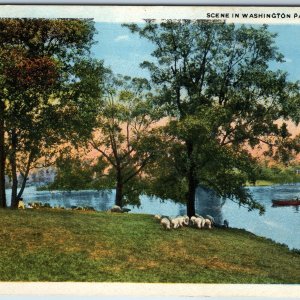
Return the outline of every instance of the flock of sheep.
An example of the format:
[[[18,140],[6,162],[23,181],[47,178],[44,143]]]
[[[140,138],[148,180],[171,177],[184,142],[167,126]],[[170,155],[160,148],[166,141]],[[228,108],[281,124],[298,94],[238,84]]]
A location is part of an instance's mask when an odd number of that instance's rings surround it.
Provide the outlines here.
[[[155,215],[154,219],[158,220],[165,230],[170,230],[171,228],[176,229],[185,226],[190,226],[194,227],[198,229],[206,228],[211,229],[212,227],[216,227],[229,228],[229,223],[225,219],[223,225],[217,224],[212,216],[208,215],[204,217],[196,214],[190,218],[187,216],[178,216],[174,218],[171,218],[167,216]],[[22,198],[19,202],[18,209],[33,208],[53,208],[47,203],[43,204],[40,202],[32,202],[25,205]],[[120,213],[129,212],[130,209],[120,207],[115,205],[107,211],[112,212],[116,212]],[[74,210],[96,210],[92,207],[82,207],[72,206],[71,209]]]
[[[217,224],[212,216],[208,215],[204,217],[201,216],[197,214],[195,215],[190,218],[187,216],[179,216],[175,218],[171,218],[167,216],[155,215],[154,218],[160,222],[164,229],[169,230],[172,228],[175,229],[185,226],[190,226],[195,227],[198,229],[207,228],[211,230],[212,226],[219,227],[228,228],[229,224],[227,220],[224,220],[224,224],[222,225]]]
[[[65,209],[63,206],[56,206],[52,207],[49,203],[35,202],[30,202],[27,204],[22,200],[20,200],[18,204],[18,209],[40,209],[44,208],[53,209]],[[66,208],[67,211],[68,210],[76,210],[91,211],[95,211],[95,209],[93,207],[89,206],[71,206],[70,208]]]

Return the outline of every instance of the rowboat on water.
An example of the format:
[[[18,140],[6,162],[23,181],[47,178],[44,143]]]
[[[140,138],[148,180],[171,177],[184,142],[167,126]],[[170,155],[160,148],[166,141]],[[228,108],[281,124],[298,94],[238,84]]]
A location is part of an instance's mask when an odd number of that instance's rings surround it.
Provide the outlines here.
[[[273,206],[295,206],[300,205],[300,199],[298,198],[294,199],[292,199],[286,200],[287,199],[277,200],[272,200]]]

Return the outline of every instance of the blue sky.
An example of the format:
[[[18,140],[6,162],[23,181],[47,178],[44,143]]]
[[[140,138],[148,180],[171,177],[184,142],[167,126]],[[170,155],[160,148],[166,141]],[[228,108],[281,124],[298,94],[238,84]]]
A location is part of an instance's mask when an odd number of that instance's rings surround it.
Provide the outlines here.
[[[132,76],[143,77],[148,77],[148,71],[140,69],[139,64],[145,60],[151,59],[150,53],[153,49],[152,44],[145,40],[140,38],[135,34],[131,34],[127,28],[122,27],[120,23],[96,23],[96,28],[98,32],[96,39],[98,43],[93,49],[94,56],[105,61],[105,65],[110,67],[116,73]],[[277,64],[271,64],[271,68],[275,69],[279,68],[288,72],[290,80],[300,80],[300,25],[270,25],[268,30],[279,33],[276,42],[280,52],[284,54],[286,62],[279,65]]]
[[[97,37],[99,44],[93,49],[96,57],[105,60],[106,65],[111,66],[114,72],[134,76],[148,76],[148,71],[139,69],[139,63],[144,60],[149,59],[152,47],[146,40],[140,40],[138,36],[131,34],[128,29],[120,27],[122,22],[142,22],[147,18],[160,20],[165,19],[207,19],[207,13],[228,13],[231,17],[231,13],[246,14],[269,13],[290,14],[292,18],[268,18],[264,19],[244,18],[243,17],[226,19],[227,23],[246,24],[252,23],[256,25],[266,23],[270,24],[269,29],[274,32],[278,32],[277,44],[281,52],[286,56],[286,62],[279,67],[288,72],[290,80],[300,80],[300,17],[293,17],[295,13],[299,16],[299,8],[295,7],[265,7],[251,6],[241,7],[231,6],[232,7],[214,6],[209,7],[201,6],[170,6],[166,7],[160,6],[96,6],[85,6],[76,5],[72,6],[40,5],[4,5],[0,11],[0,17],[59,18],[94,18],[99,34]],[[271,65],[274,68],[278,66]]]
[[[129,30],[118,23],[96,23],[96,28],[98,32],[96,39],[98,43],[92,50],[95,57],[104,60],[106,66],[110,66],[113,71],[117,74],[128,75],[134,77],[145,77],[149,76],[147,70],[140,69],[139,64],[145,60],[151,59],[150,54],[154,48],[151,43],[143,39],[140,39],[138,35],[134,34],[131,34]]]
[[[300,80],[300,25],[273,25],[268,27],[270,31],[278,33],[278,35],[276,39],[276,43],[279,50],[285,57],[286,62],[282,64],[278,65],[279,68],[284,70],[289,73],[289,79],[294,81],[295,80]]]

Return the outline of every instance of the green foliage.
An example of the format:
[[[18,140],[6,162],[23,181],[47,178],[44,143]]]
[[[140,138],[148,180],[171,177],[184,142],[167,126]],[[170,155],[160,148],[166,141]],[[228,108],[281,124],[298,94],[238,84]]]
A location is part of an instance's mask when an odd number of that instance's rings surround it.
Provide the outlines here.
[[[53,183],[49,185],[49,189],[66,190],[76,190],[85,189],[91,187],[91,183],[93,179],[93,171],[90,166],[90,162],[81,160],[77,157],[72,158],[68,157],[63,159],[61,158],[56,160],[57,169],[57,173],[55,179]]]
[[[278,184],[293,183],[300,182],[300,175],[295,173],[297,168],[292,166],[288,167],[273,166],[271,167],[265,166],[260,168],[258,175],[258,180],[263,180]]]
[[[3,120],[7,138],[5,144],[10,163],[18,167],[12,173],[21,172],[26,181],[29,170],[33,167],[41,164],[40,158],[45,158],[43,164],[48,164],[59,151],[59,145],[67,140],[76,143],[91,132],[96,114],[91,108],[101,97],[103,72],[105,72],[102,62],[91,59],[90,54],[90,48],[94,44],[93,37],[95,32],[94,23],[91,19],[4,19],[0,20],[1,31],[0,36],[0,101],[4,107],[4,116]]]
[[[65,190],[70,191],[74,190],[95,189],[99,190],[107,187],[107,185],[102,178],[105,177],[104,171],[107,166],[107,164],[100,158],[95,162],[91,160],[80,158],[78,155],[74,156],[64,156],[59,157],[56,161],[56,175],[53,183],[47,186],[47,189],[52,190]]]
[[[155,163],[151,164],[147,169],[151,182],[148,193],[152,195],[156,195],[164,199],[171,199],[185,203],[189,187],[188,176],[190,162],[186,151],[186,147],[182,140],[189,137],[197,146],[194,151],[192,157],[196,171],[195,174],[198,184],[213,189],[219,197],[229,198],[238,203],[249,208],[248,210],[259,209],[262,214],[264,211],[264,207],[252,198],[250,193],[244,188],[247,181],[254,182],[257,176],[259,166],[257,161],[246,151],[236,151],[228,146],[220,147],[219,142],[211,138],[209,124],[205,122],[205,112],[200,117],[190,117],[180,121],[171,121],[163,130],[163,145]]]
[[[199,20],[168,20],[158,23],[154,20],[146,20],[146,25],[123,24],[132,32],[152,42],[155,48],[152,53],[153,61],[141,63],[141,67],[149,70],[153,85],[158,91],[152,101],[163,110],[165,115],[172,118],[164,133],[166,137],[163,138],[167,144],[160,161],[153,169],[149,168],[149,174],[155,177],[152,182],[158,182],[158,188],[154,185],[152,193],[165,196],[177,200],[185,199],[188,209],[194,206],[195,187],[200,184],[213,188],[220,196],[227,197],[253,209],[258,208],[262,214],[264,208],[253,200],[251,195],[243,188],[247,181],[255,181],[257,174],[257,164],[255,159],[251,157],[251,149],[262,144],[267,145],[268,149],[265,154],[287,163],[300,151],[299,137],[292,138],[285,123],[280,126],[278,121],[291,119],[297,124],[299,117],[300,98],[298,83],[292,83],[287,80],[287,74],[281,71],[271,71],[268,64],[273,61],[283,62],[283,56],[278,50],[275,44],[275,34],[269,32],[267,26],[255,27]],[[173,182],[171,189],[157,181]],[[193,214],[195,209],[190,209],[187,214]]]
[[[106,182],[111,189],[113,184],[116,189],[116,204],[120,206],[128,203],[139,205],[139,195],[143,192],[144,186],[144,182],[142,174],[144,169],[150,162],[154,160],[158,148],[159,140],[156,136],[154,125],[161,118],[160,109],[152,106],[152,94],[148,91],[149,87],[148,81],[142,78],[116,77],[111,74],[107,75],[105,88],[106,92],[106,96],[100,108],[97,120],[97,124],[90,142],[91,147],[97,150],[108,165]]]

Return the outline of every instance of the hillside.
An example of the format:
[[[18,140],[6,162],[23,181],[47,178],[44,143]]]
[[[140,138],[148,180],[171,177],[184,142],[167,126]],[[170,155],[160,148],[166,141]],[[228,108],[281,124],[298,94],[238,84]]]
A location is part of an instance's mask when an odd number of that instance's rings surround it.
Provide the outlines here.
[[[186,227],[177,230],[165,231],[150,215],[128,214],[115,214],[100,212],[86,212],[59,210],[28,210],[22,211],[0,210],[1,225],[0,232],[0,281],[58,281],[165,282],[216,283],[300,283],[300,257],[299,252],[291,251],[286,247],[242,230],[234,229],[227,229],[198,230]]]

